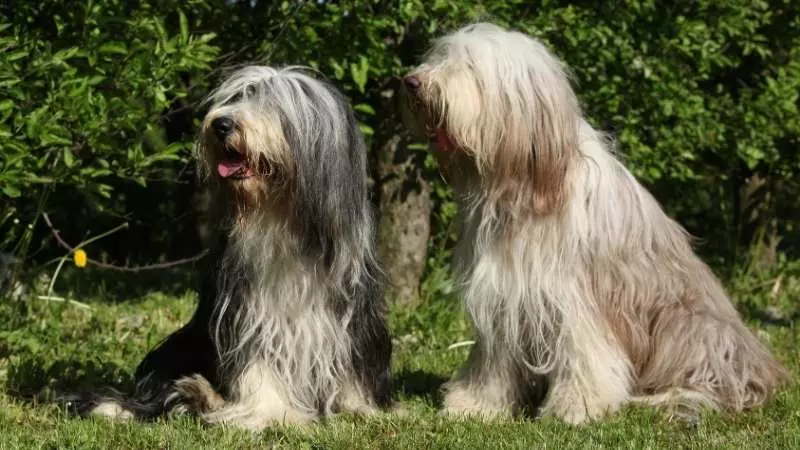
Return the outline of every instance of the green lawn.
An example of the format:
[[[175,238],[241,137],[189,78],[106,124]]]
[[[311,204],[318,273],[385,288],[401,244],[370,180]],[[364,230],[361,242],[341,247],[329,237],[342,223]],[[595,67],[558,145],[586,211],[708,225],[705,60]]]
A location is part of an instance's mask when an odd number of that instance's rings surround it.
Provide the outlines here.
[[[397,398],[412,412],[404,417],[387,415],[376,418],[337,417],[307,428],[274,428],[257,435],[237,430],[207,427],[190,418],[169,419],[151,423],[114,423],[99,419],[75,419],[51,402],[57,396],[87,386],[126,385],[137,363],[153,345],[188,318],[195,301],[194,294],[141,293],[143,281],[123,295],[115,288],[102,295],[102,284],[89,296],[84,289],[72,289],[72,296],[90,307],[40,300],[17,301],[1,300],[0,307],[0,448],[261,448],[275,446],[285,448],[458,448],[757,448],[761,449],[800,448],[800,389],[793,383],[767,408],[740,415],[706,414],[697,425],[671,420],[664,414],[645,408],[629,408],[599,423],[575,428],[553,420],[520,420],[489,423],[450,420],[437,416],[438,387],[466,357],[468,347],[448,348],[451,344],[469,339],[468,327],[453,298],[432,299],[413,313],[394,311],[390,320],[395,344],[394,365]],[[783,281],[776,295],[769,295],[775,283],[763,282],[734,286],[751,323],[797,377],[800,372],[795,322],[800,282],[796,278]],[[762,313],[768,305],[785,317],[767,320]],[[88,272],[72,273],[72,280],[90,276]]]

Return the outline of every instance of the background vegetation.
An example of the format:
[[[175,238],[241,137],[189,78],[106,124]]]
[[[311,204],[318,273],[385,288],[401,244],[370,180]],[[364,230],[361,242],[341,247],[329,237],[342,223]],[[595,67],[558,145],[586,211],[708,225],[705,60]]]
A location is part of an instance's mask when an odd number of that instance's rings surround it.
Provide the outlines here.
[[[698,250],[723,275],[746,318],[765,327],[785,361],[797,358],[795,326],[800,291],[800,3],[790,0],[469,1],[451,0],[336,1],[118,0],[69,1],[45,0],[0,3],[0,302],[0,380],[7,384],[0,408],[11,411],[0,423],[0,435],[14,428],[19,444],[52,445],[53,436],[29,440],[26,431],[40,423],[62,424],[62,413],[28,407],[52,397],[52,392],[82,383],[125,383],[142,352],[184,320],[193,300],[192,265],[166,270],[121,273],[90,263],[86,270],[64,267],[54,287],[68,298],[88,304],[88,309],[36,298],[47,293],[57,262],[68,252],[57,244],[43,218],[46,212],[64,239],[72,245],[126,222],[128,227],[83,247],[91,260],[119,266],[140,266],[194,256],[203,250],[196,223],[203,210],[202,193],[196,185],[190,150],[203,109],[202,98],[231,68],[246,63],[311,65],[349,95],[369,142],[375,202],[381,212],[381,250],[397,287],[391,293],[399,305],[393,318],[400,391],[433,409],[435,387],[465,356],[446,347],[470,336],[452,294],[449,260],[455,206],[432,158],[402,132],[395,110],[395,78],[417,63],[430,40],[470,21],[483,18],[539,36],[572,67],[578,93],[592,123],[614,135],[626,164],[698,239]],[[794,429],[786,421],[797,424],[797,392],[791,391],[776,410],[746,422],[768,435]],[[364,436],[380,436],[418,427],[432,434],[446,425],[431,416],[431,424],[386,422],[371,426]],[[359,422],[347,422],[312,438],[331,445],[365,438],[345,431]],[[612,428],[597,428],[585,443],[613,445],[619,437]],[[120,446],[160,445],[132,427]],[[683,431],[668,429],[641,444],[669,443]],[[80,436],[96,425],[65,424],[60,432]],[[703,438],[720,439],[727,433],[711,424]],[[532,431],[516,442],[544,442]],[[289,435],[287,443],[308,442],[308,436]],[[457,431],[480,439],[479,427]],[[198,431],[192,428],[176,433],[194,437]],[[502,438],[503,427],[486,431]],[[651,421],[634,415],[631,424]],[[460,441],[442,440],[444,447]]]
[[[544,40],[572,67],[580,95],[591,121],[615,136],[628,165],[702,242],[700,250],[722,268],[771,266],[797,257],[800,189],[795,176],[800,168],[798,92],[800,88],[800,5],[789,0],[678,1],[668,3],[637,0],[609,2],[447,1],[253,1],[194,0],[62,2],[53,0],[2,5],[0,33],[0,192],[1,248],[32,270],[58,253],[40,214],[47,211],[66,237],[74,241],[126,221],[132,226],[86,250],[114,262],[135,264],[172,259],[197,253],[194,171],[190,158],[191,145],[204,110],[200,100],[229,69],[243,63],[302,64],[316,68],[350,96],[372,148],[376,203],[401,201],[421,183],[434,200],[420,212],[433,215],[433,265],[444,265],[448,224],[454,212],[447,187],[442,186],[433,161],[418,147],[401,140],[388,161],[382,153],[402,136],[393,103],[393,79],[418,62],[430,39],[474,19],[487,19],[523,30]],[[399,177],[406,182],[398,195],[383,198],[391,181]]]

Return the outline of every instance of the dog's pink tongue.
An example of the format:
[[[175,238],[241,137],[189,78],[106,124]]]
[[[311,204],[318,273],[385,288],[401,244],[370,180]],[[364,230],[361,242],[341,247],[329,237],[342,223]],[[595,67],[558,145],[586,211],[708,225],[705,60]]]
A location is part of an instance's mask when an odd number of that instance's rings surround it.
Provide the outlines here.
[[[224,178],[227,178],[235,175],[239,172],[245,167],[245,161],[223,161],[219,162],[217,167],[219,175]]]
[[[449,136],[444,128],[437,128],[435,131],[436,138],[439,149],[444,152],[452,150],[453,146]]]

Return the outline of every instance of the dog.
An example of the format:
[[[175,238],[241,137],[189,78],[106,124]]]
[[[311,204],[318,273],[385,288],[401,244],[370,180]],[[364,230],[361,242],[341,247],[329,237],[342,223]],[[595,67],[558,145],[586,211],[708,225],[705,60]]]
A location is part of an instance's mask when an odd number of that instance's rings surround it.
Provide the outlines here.
[[[586,122],[563,63],[534,38],[487,23],[476,23],[436,40],[421,65],[404,77],[405,111],[411,128],[429,139],[447,181],[453,185],[460,205],[460,236],[454,256],[461,293],[477,338],[466,363],[444,387],[443,413],[457,416],[502,417],[530,410],[575,424],[595,420],[631,402],[673,406],[676,414],[694,414],[707,407],[739,412],[761,405],[774,394],[788,374],[745,325],[712,271],[694,254],[687,231],[666,215],[658,203],[615,156],[611,141]]]
[[[390,406],[390,358],[392,348],[385,317],[383,275],[376,258],[376,227],[367,187],[366,146],[346,97],[301,67],[246,66],[232,73],[209,97],[210,105],[196,146],[199,171],[209,190],[210,252],[202,277],[198,306],[191,320],[148,354],[136,370],[134,394],[102,397],[83,406],[86,415],[153,418],[164,414],[187,412],[199,415],[204,422],[226,424],[256,431],[274,424],[303,424],[340,411],[369,415]]]

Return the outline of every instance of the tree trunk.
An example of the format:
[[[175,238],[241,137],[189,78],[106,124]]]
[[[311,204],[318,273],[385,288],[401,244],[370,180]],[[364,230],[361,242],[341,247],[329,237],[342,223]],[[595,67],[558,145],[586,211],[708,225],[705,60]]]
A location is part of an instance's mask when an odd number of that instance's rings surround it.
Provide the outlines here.
[[[399,134],[395,134],[384,144],[378,156],[377,172],[380,199],[379,254],[388,277],[387,298],[395,303],[408,306],[418,303],[420,282],[426,263],[432,205],[429,183],[424,180],[422,173],[422,155],[409,150],[405,141]]]
[[[749,270],[757,272],[773,268],[777,262],[778,256],[778,246],[781,240],[776,221],[776,212],[774,207],[772,187],[768,179],[762,177],[757,174],[752,174],[746,181],[741,190],[741,212],[743,226],[742,242],[748,246],[749,260]]]

